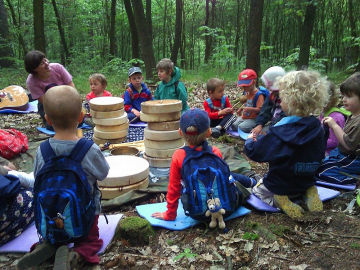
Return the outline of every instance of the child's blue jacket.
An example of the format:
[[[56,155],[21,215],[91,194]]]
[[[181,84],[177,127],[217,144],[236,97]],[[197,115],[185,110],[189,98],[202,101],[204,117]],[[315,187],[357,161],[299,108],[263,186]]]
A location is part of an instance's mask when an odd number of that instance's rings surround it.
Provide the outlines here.
[[[267,135],[258,137],[256,143],[252,139],[248,139],[245,144],[244,150],[247,156],[251,159],[258,162],[269,162],[269,171],[264,177],[264,182],[265,187],[275,194],[282,195],[292,195],[304,193],[306,189],[315,184],[314,175],[324,156],[326,147],[326,142],[325,133],[319,120],[313,116],[303,118],[294,116],[282,118],[275,126],[271,127]]]

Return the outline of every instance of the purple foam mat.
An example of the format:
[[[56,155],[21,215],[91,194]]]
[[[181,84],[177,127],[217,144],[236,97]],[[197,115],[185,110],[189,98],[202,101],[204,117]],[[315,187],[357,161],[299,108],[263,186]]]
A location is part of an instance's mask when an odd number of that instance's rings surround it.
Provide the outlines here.
[[[13,113],[24,114],[37,112],[38,110],[37,106],[38,102],[37,100],[31,102],[30,103],[29,101],[28,106],[26,110],[7,109],[0,110],[0,113]]]
[[[277,208],[266,203],[262,201],[256,196],[252,194],[251,194],[247,201],[247,203],[253,207],[257,210],[267,212],[271,212],[275,213],[276,212],[280,212],[280,209]],[[334,198],[340,195],[340,192],[338,191],[322,187],[317,186],[319,196],[321,200],[322,201],[326,201]]]
[[[328,187],[332,187],[346,190],[355,190],[356,188],[356,184],[337,184],[328,182],[320,181],[316,181],[316,184],[322,186]]]
[[[130,123],[129,126],[132,127],[145,127],[143,128],[147,127],[147,123],[145,122],[140,121],[135,123]]]
[[[247,140],[247,138],[249,134],[250,133],[246,133],[240,130],[236,131],[230,130],[230,129],[226,131],[227,134],[234,137],[239,137],[244,140]]]
[[[31,246],[35,243],[39,241],[39,240],[35,225],[33,222],[25,231],[16,238],[0,247],[0,253],[5,253],[16,252],[25,253],[30,251]],[[100,238],[103,239],[103,245],[101,249],[97,254],[102,254],[105,250],[112,240],[115,233],[116,226],[123,215],[121,214],[117,214],[113,215],[107,215],[108,221],[109,223],[107,224],[104,216],[100,215],[98,223]]]

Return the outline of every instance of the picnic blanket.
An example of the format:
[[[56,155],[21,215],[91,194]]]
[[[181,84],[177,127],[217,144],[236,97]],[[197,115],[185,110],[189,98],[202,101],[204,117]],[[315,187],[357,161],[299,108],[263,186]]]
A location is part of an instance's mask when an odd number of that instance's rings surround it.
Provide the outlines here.
[[[7,109],[0,110],[0,113],[6,114],[5,113],[9,114],[12,113],[25,114],[37,112],[38,110],[37,103],[38,105],[38,100],[34,100],[36,101],[29,102],[26,110],[22,110],[10,109],[11,108]]]
[[[238,131],[234,131],[230,129],[229,129],[225,132],[229,135],[233,137],[239,137],[244,140],[247,140],[247,138],[250,133],[243,132],[241,129],[238,129]]]
[[[281,210],[262,201],[256,196],[252,194],[251,194],[247,200],[247,203],[254,208],[259,211],[270,212],[280,212]],[[338,191],[322,187],[317,186],[319,196],[321,200],[322,201],[326,201],[334,198],[340,195],[340,192]]]
[[[46,127],[39,127],[41,126],[37,127],[37,130],[41,132],[50,136],[54,136],[55,135],[55,131],[47,129]],[[93,128],[89,125],[85,123],[82,123],[79,128],[84,129],[91,129]]]
[[[136,209],[139,215],[149,221],[151,225],[164,228],[171,230],[183,230],[196,225],[200,223],[199,221],[195,220],[190,217],[185,215],[181,201],[179,201],[176,220],[172,221],[168,221],[157,219],[150,216],[155,212],[163,212],[167,210],[166,206],[167,202],[160,203],[140,205],[136,206]],[[245,207],[241,206],[231,215],[225,218],[224,220],[227,221],[250,213],[251,211]]]
[[[29,252],[31,246],[35,243],[39,241],[39,240],[35,225],[33,222],[25,231],[16,238],[2,246],[0,246],[0,253],[17,252]],[[118,222],[122,218],[123,214],[115,214],[113,215],[107,215],[108,221],[109,223],[107,224],[104,216],[100,215],[98,224],[100,237],[103,241],[103,245],[98,254],[102,254],[113,239]]]

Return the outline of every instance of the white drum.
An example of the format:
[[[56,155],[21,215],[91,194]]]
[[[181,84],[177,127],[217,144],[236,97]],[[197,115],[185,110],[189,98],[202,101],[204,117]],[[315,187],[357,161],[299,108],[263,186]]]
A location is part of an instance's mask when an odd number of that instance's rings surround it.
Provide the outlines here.
[[[143,113],[150,114],[160,114],[176,112],[180,112],[182,109],[182,102],[181,100],[171,99],[165,99],[163,100],[152,100],[141,103],[141,110]]]
[[[118,97],[97,97],[95,98],[94,98],[89,101],[90,107],[92,110],[97,111],[106,112],[110,111],[114,111],[118,110],[123,109],[124,105],[124,101],[122,98]]]

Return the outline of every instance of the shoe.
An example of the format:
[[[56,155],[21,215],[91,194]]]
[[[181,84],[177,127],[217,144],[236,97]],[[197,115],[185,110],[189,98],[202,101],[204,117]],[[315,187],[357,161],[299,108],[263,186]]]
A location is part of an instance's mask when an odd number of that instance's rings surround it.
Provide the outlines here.
[[[219,129],[215,127],[216,128],[212,128],[211,131],[211,136],[214,138],[219,138],[221,136],[221,132],[220,129]]]
[[[301,206],[298,205],[294,203],[285,195],[274,195],[274,200],[277,206],[283,211],[291,218],[297,220],[295,219],[300,219],[303,217],[303,213],[304,211]]]
[[[309,211],[312,212],[321,212],[323,209],[323,204],[319,197],[317,189],[315,186],[309,187],[306,191],[304,198]]]
[[[56,252],[53,270],[73,270],[78,268],[82,260],[80,254],[74,251],[69,249],[66,245],[63,245],[58,248]]]
[[[38,244],[32,252],[25,254],[22,258],[21,257],[17,263],[16,268],[17,270],[28,269],[39,265],[47,260],[53,256],[56,252],[56,246],[52,245],[51,244],[47,242],[43,242],[43,243]]]

